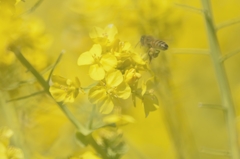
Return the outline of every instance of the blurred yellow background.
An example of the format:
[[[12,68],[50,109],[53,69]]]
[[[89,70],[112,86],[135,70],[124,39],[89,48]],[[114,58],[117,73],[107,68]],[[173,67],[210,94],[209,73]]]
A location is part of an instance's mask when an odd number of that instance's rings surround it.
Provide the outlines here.
[[[129,102],[125,103],[123,112],[135,118],[136,122],[122,127],[125,140],[130,150],[121,158],[126,159],[230,159],[227,155],[219,155],[218,151],[227,151],[229,142],[225,113],[221,110],[198,107],[199,103],[216,104],[221,104],[219,89],[211,59],[208,55],[193,53],[200,50],[209,49],[208,41],[203,16],[199,13],[181,6],[180,4],[202,9],[200,0],[117,0],[113,1],[107,0],[72,0],[68,1],[58,0],[49,1],[45,0],[31,13],[25,13],[38,1],[27,0],[18,3],[16,7],[21,14],[21,18],[25,21],[33,21],[38,27],[40,33],[45,35],[43,40],[36,41],[36,46],[45,44],[36,53],[27,50],[30,62],[41,72],[48,66],[54,63],[62,50],[66,52],[53,73],[72,79],[77,75],[84,87],[93,82],[88,76],[87,67],[77,67],[77,59],[80,54],[90,49],[93,43],[88,34],[91,28],[95,26],[103,28],[109,24],[114,24],[118,30],[118,37],[122,40],[131,42],[133,48],[139,42],[141,35],[151,35],[165,41],[169,46],[169,50],[162,53],[151,62],[151,67],[159,79],[159,84],[155,87],[155,91],[158,95],[160,106],[158,110],[150,113],[145,119],[144,109],[138,101],[136,108]],[[74,136],[76,130],[50,98],[43,94],[26,99],[7,103],[4,101],[30,94],[40,89],[39,85],[33,82],[27,85],[15,86],[15,83],[24,80],[33,79],[29,72],[17,62],[19,67],[9,66],[1,66],[0,119],[0,125],[10,127],[14,132],[12,142],[25,151],[30,159],[65,159],[71,156],[76,156],[92,148],[82,148],[76,142]],[[211,0],[215,24],[220,24],[229,20],[240,18],[240,0]],[[225,66],[237,114],[240,114],[240,77],[239,70],[240,55],[237,54],[226,61]],[[224,55],[240,48],[239,44],[240,38],[240,24],[236,24],[220,29],[217,33],[221,50]],[[80,95],[75,103],[69,104],[69,108],[80,121],[85,122],[91,110],[86,95]],[[193,49],[192,53],[187,53],[186,49]],[[139,45],[135,49],[141,49]],[[237,126],[240,124],[236,119]]]

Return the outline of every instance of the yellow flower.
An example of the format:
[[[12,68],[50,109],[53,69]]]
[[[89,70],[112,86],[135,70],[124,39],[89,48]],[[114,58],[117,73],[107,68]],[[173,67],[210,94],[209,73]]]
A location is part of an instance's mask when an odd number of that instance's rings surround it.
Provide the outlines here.
[[[120,71],[119,70],[115,70],[115,71],[110,72],[106,75],[105,80],[105,82],[99,83],[101,84],[90,89],[89,94],[89,99],[91,103],[95,104],[100,107],[100,112],[104,114],[106,114],[110,113],[113,109],[114,105],[113,100],[115,98],[126,99],[130,96],[131,92],[131,88],[123,81],[123,77]]]
[[[90,51],[85,52],[80,55],[78,59],[78,64],[79,66],[84,65],[91,65],[89,70],[89,74],[92,79],[97,80],[101,80],[105,77],[105,73],[113,69],[117,66],[117,60],[115,56],[109,53],[105,54],[102,55],[102,48],[100,44],[94,44]]]
[[[131,85],[135,84],[138,80],[139,79],[141,78],[141,74],[137,72],[135,68],[131,68],[131,69],[125,71],[124,78],[125,76],[125,82],[126,82],[130,85]]]
[[[114,40],[115,35],[118,33],[117,29],[113,24],[109,24],[109,25],[105,27],[105,29],[100,28],[98,27],[94,27],[90,33],[89,34],[90,38],[92,38],[92,39],[95,43],[104,44],[102,45],[107,45],[113,42]]]
[[[65,78],[60,76],[54,75],[52,77],[52,82],[53,84],[51,85],[49,90],[54,99],[58,102],[63,102],[65,103],[70,102],[74,102],[75,99],[79,93],[80,86],[80,82],[77,76],[74,82],[72,80],[68,79]]]

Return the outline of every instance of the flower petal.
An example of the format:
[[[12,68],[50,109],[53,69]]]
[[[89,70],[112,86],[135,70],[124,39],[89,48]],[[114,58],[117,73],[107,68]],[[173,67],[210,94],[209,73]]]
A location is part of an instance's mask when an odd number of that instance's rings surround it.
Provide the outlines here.
[[[108,73],[105,78],[106,82],[107,85],[112,87],[116,87],[117,86],[121,83],[122,83],[123,79],[122,73],[118,70],[114,70],[114,71]]]
[[[124,82],[122,82],[118,87],[117,85],[116,91],[117,97],[120,98],[125,99],[129,98],[129,97],[131,94],[131,88]]]
[[[90,50],[89,52],[91,53],[92,57],[95,57],[100,58],[102,53],[102,48],[100,44],[94,44]]]
[[[65,100],[66,92],[58,87],[52,86],[51,86],[49,90],[54,99],[58,102],[64,101]]]
[[[94,63],[94,59],[89,51],[87,52],[82,53],[80,56],[79,56],[77,64],[80,66],[83,65],[89,65]]]
[[[110,25],[106,26],[104,30],[106,33],[110,42],[112,42],[113,41],[115,36],[118,32],[117,28],[112,24],[108,24]]]
[[[99,104],[100,108],[100,112],[103,114],[107,114],[111,113],[111,112],[113,109],[114,105],[110,97],[105,98],[103,101],[104,102]]]
[[[115,56],[110,54],[107,54],[103,55],[100,61],[100,63],[101,63],[103,68],[105,69],[103,70],[109,71],[113,69],[117,66],[117,60]]]
[[[104,31],[102,28],[97,27],[93,27],[93,28],[89,33],[90,38],[95,39],[93,38],[103,37]]]
[[[106,114],[110,113],[113,109],[114,105],[109,96],[107,96],[106,90],[101,86],[96,86],[91,89],[90,88],[89,94],[88,96],[91,103],[96,104],[99,108],[100,106],[100,112],[104,114]]]
[[[89,92],[88,97],[91,103],[96,104],[100,102],[98,101],[102,101],[100,100],[106,97],[106,90],[102,88],[104,87],[99,86],[96,86],[92,88],[89,90]]]
[[[131,56],[132,60],[138,64],[143,65],[145,65],[145,63],[141,57],[137,54],[136,53],[132,53]]]
[[[105,75],[105,73],[104,69],[97,64],[95,64],[91,66],[89,70],[89,74],[92,79],[96,80],[100,80],[104,79]]]

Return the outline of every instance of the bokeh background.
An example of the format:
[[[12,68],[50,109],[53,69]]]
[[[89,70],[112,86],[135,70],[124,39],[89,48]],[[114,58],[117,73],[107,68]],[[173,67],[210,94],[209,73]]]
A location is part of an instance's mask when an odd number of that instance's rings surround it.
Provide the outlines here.
[[[22,30],[19,42],[25,44],[31,41],[28,47],[23,48],[23,52],[38,71],[47,77],[46,70],[57,58],[63,49],[65,54],[53,73],[72,79],[77,75],[84,87],[92,82],[88,74],[87,67],[77,67],[77,59],[80,54],[90,49],[93,43],[88,35],[91,28],[95,26],[104,28],[107,24],[114,24],[118,30],[118,37],[122,40],[131,42],[133,49],[140,39],[141,35],[151,35],[169,44],[169,50],[161,53],[158,58],[152,60],[151,67],[158,77],[159,81],[155,88],[160,102],[160,107],[146,118],[142,106],[139,101],[136,108],[128,101],[124,106],[123,113],[135,117],[135,123],[122,127],[124,138],[129,147],[129,151],[122,157],[125,159],[229,159],[229,156],[219,155],[218,151],[227,151],[229,147],[226,121],[224,112],[220,110],[199,107],[199,103],[220,104],[220,95],[211,59],[208,55],[196,53],[209,48],[203,16],[199,13],[181,6],[180,4],[194,7],[198,9],[202,8],[200,0],[117,0],[113,1],[107,0],[71,0],[67,1],[59,0],[43,1],[35,10],[29,11],[38,1],[32,0],[25,0],[25,2],[20,2],[15,6],[21,22],[29,29]],[[92,148],[83,148],[78,145],[74,136],[76,130],[50,98],[43,94],[22,100],[10,102],[5,101],[36,92],[41,89],[31,74],[14,57],[10,57],[9,63],[5,59],[5,63],[1,64],[0,103],[0,125],[10,127],[14,132],[12,143],[23,150],[26,157],[35,159],[63,159],[80,154]],[[214,22],[218,24],[240,17],[240,0],[211,0]],[[237,114],[240,114],[240,76],[239,72],[240,55],[237,54],[224,62]],[[219,30],[217,34],[223,55],[239,49],[240,33],[240,24],[235,24]],[[87,120],[91,110],[86,95],[80,95],[75,103],[69,104],[69,108],[83,124]],[[0,29],[9,31],[5,34],[1,33],[2,38],[16,31],[19,24],[17,20],[9,26],[4,28],[6,21],[1,19]],[[5,41],[0,39],[1,49]],[[236,122],[238,126],[240,122],[237,118]],[[7,55],[1,53],[1,58]],[[139,45],[134,49],[141,49]],[[188,49],[192,49],[190,54]]]

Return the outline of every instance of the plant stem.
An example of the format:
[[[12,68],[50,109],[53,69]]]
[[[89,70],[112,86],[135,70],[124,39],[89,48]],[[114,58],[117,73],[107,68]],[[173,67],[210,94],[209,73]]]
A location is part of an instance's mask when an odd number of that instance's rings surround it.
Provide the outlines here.
[[[110,157],[106,155],[108,154],[102,149],[102,147],[97,144],[92,136],[91,132],[87,129],[80,123],[78,121],[75,117],[65,105],[61,102],[56,102],[59,107],[63,112],[66,116],[77,129],[82,135],[83,133],[84,138],[88,140],[89,144],[105,159],[110,159]],[[44,89],[47,94],[51,96],[50,92],[49,91],[49,87],[48,82],[44,80],[44,79],[32,65],[24,57],[19,49],[13,46],[11,49],[14,53],[18,59],[25,67],[29,69],[29,71],[33,74],[40,84]],[[113,159],[117,159],[120,157],[114,157],[116,158],[111,158]]]
[[[231,95],[230,87],[229,86],[227,77],[223,63],[219,60],[221,56],[221,53],[213,21],[213,17],[212,15],[210,1],[208,0],[201,0],[204,12],[204,18],[206,26],[207,33],[208,35],[208,39],[211,51],[210,55],[213,63],[218,83],[220,91],[222,103],[223,106],[226,110],[226,118],[228,127],[229,139],[230,153],[232,157],[232,159],[239,159],[240,157],[238,143],[237,131],[236,124],[236,118],[235,111]]]
[[[28,61],[22,54],[18,48],[14,47],[11,48],[14,53],[20,62],[32,73],[40,84],[44,89],[44,90],[47,94],[51,96],[50,92],[49,91],[49,85],[45,80],[38,72]],[[80,132],[85,135],[89,134],[88,133],[88,130],[85,129],[82,124],[78,122],[78,121],[69,110],[64,104],[60,102],[56,102],[57,104],[67,117],[72,123],[74,125],[75,125],[79,132]]]

